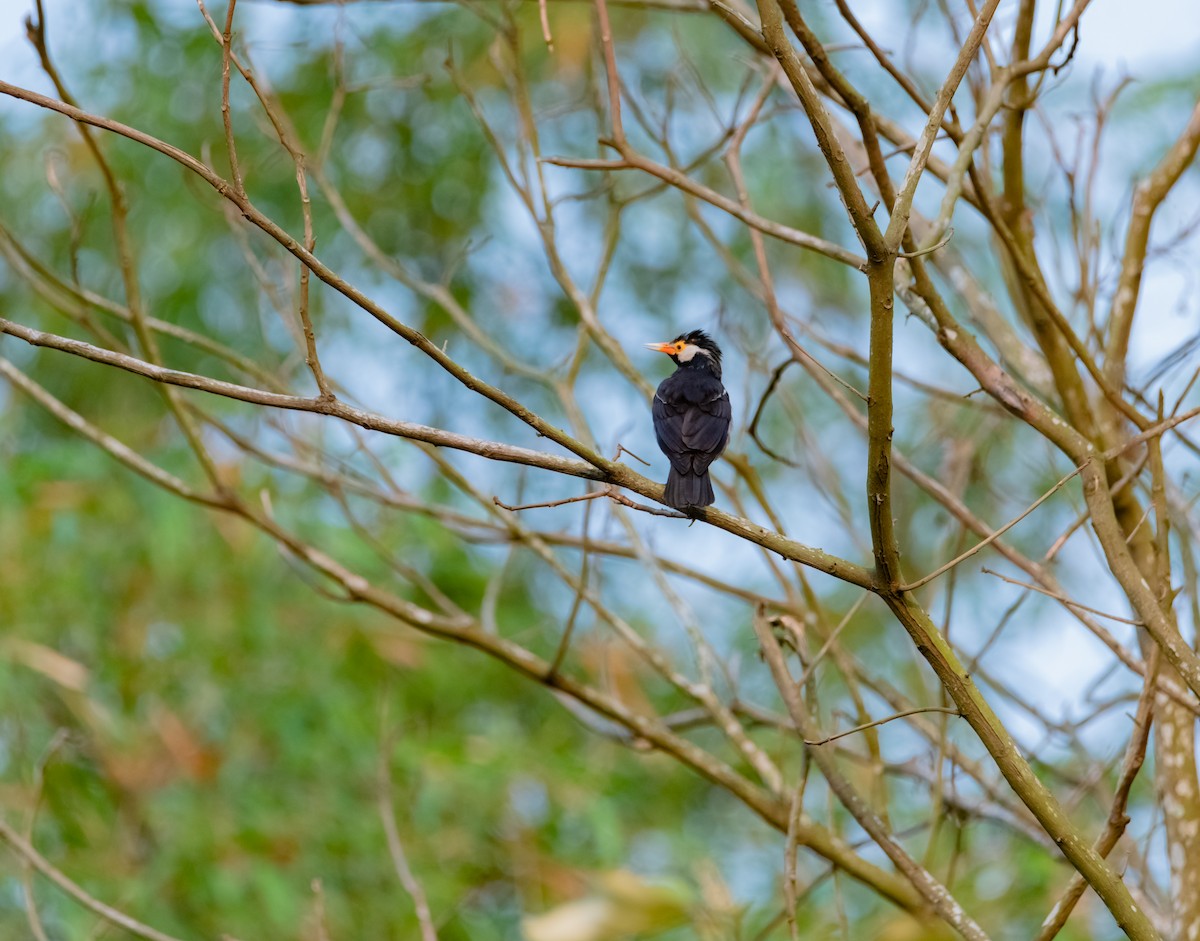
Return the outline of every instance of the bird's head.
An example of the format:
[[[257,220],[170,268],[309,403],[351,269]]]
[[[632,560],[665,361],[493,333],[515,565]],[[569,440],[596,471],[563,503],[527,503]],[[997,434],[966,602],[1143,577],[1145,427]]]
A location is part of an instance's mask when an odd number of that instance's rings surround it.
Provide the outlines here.
[[[699,355],[709,362],[719,370],[721,358],[721,351],[715,342],[702,330],[693,330],[668,342],[644,344],[648,349],[666,354],[678,365],[690,363]]]

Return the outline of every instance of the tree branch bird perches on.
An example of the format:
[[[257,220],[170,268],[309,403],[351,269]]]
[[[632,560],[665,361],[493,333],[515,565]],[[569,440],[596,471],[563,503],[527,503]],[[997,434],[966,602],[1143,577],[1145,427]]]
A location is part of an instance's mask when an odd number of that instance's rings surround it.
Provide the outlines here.
[[[659,385],[653,399],[653,423],[659,447],[669,459],[671,466],[664,492],[664,501],[670,506],[683,511],[712,505],[715,498],[708,471],[710,465],[724,450],[728,442],[732,411],[729,396],[721,381],[721,351],[715,342],[702,330],[694,330],[669,342],[646,344],[646,348],[669,355],[677,366],[676,371]]]

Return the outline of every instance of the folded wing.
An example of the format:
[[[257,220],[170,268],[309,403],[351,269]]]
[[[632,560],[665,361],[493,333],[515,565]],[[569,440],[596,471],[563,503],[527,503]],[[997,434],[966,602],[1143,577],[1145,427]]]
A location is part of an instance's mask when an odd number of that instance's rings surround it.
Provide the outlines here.
[[[669,459],[673,468],[680,473],[703,473],[723,450],[728,441],[732,411],[729,396],[717,379],[710,382],[672,383],[670,379],[663,382],[655,396],[652,409],[655,430],[659,445]]]
[[[694,472],[705,470],[724,449],[728,441],[732,410],[728,394],[723,391],[720,397],[711,402],[693,407],[684,414],[682,436],[685,444],[694,454],[692,463]]]

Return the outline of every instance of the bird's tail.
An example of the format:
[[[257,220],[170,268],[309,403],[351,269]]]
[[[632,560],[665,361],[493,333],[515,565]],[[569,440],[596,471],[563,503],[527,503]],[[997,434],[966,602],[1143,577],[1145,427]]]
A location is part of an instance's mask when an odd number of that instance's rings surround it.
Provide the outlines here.
[[[668,505],[681,510],[709,506],[715,502],[715,496],[707,470],[699,474],[680,474],[672,467],[669,472],[664,493],[664,500]]]

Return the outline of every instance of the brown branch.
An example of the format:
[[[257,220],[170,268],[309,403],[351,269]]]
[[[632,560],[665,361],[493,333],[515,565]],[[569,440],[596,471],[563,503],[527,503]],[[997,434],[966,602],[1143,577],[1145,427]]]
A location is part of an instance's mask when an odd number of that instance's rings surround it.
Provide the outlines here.
[[[784,31],[782,12],[778,0],[757,0],[763,36],[775,57],[780,63],[808,118],[817,140],[818,146],[830,170],[852,225],[867,251],[870,261],[886,252],[883,236],[874,219],[872,211],[863,194],[827,111],[808,73]]]
[[[1000,0],[987,0],[980,10],[950,72],[938,92],[899,189],[896,201],[885,235],[886,245],[890,251],[898,250],[905,236],[917,185],[928,161],[930,152],[941,126],[942,120],[967,69],[976,56]]]
[[[620,444],[617,444],[617,448],[612,460],[615,461],[619,460],[622,453],[627,454],[643,465],[649,467],[650,463]]]
[[[900,591],[912,591],[932,581],[988,546],[1027,517],[1055,493],[1082,471],[1083,467],[1077,467],[1058,481],[1054,486],[1018,515],[975,545],[922,578],[900,587]]]
[[[1154,715],[1158,656],[1156,650],[1152,657],[1152,663],[1147,673],[1147,680],[1139,696],[1136,713],[1133,718],[1134,728],[1123,757],[1117,785],[1105,827],[1095,844],[1096,851],[1106,857],[1118,843],[1130,820],[1126,810],[1133,783],[1144,762]],[[1087,887],[1086,881],[1076,873],[1047,916],[1034,941],[1052,941],[1066,924],[1071,914]]]
[[[987,935],[962,908],[947,889],[930,873],[908,854],[862,797],[838,769],[833,755],[824,749],[816,748],[807,752],[818,766],[830,789],[899,870],[940,917],[970,941],[986,941]],[[816,729],[797,686],[790,673],[778,642],[762,617],[756,616],[752,620],[761,650],[770,668],[775,684],[800,735],[806,740],[817,738]]]
[[[609,487],[605,495],[614,501],[631,509],[662,517],[677,519],[691,519],[696,518],[686,513],[679,511],[650,506],[636,502],[620,492]]]
[[[183,481],[149,461],[117,439],[98,430],[11,363],[8,359],[0,356],[0,374],[66,425],[94,444],[106,451],[125,466],[166,490],[188,501],[215,508],[225,505],[222,499],[195,491]]]
[[[601,161],[562,157],[543,157],[542,162],[557,166],[585,169],[625,170],[634,169],[642,171],[725,212],[754,229],[781,241],[809,250],[856,269],[862,268],[866,263],[863,258],[837,244],[767,218],[742,206],[736,201],[698,182],[682,171],[659,163],[635,151],[626,142],[621,149],[622,159],[618,161]]]
[[[1117,389],[1124,383],[1127,352],[1145,267],[1151,227],[1156,210],[1194,159],[1200,146],[1200,101],[1198,101],[1184,130],[1148,177],[1139,183],[1134,190],[1129,223],[1126,233],[1120,274],[1108,318],[1108,338],[1105,351],[1105,374]]]
[[[553,508],[565,505],[598,499],[607,495],[602,489],[576,496],[553,501],[532,503],[519,505],[510,505],[503,502],[494,495],[492,499],[495,505],[510,512],[516,512],[540,508]]]
[[[334,417],[366,429],[472,453],[494,460],[523,464],[586,479],[605,480],[660,502],[663,488],[626,465],[608,461],[583,445],[577,447],[594,456],[604,467],[538,451],[475,438],[414,423],[400,421],[349,406],[341,401],[300,397],[260,390],[151,364],[79,341],[40,331],[0,318],[0,333],[8,333],[34,345],[52,348],[155,380],[264,406],[309,412]],[[804,545],[743,518],[709,507],[691,516],[768,549],[864,588],[874,584],[870,573],[859,565]],[[633,508],[670,516],[666,511],[634,504]],[[572,439],[556,429],[556,438]],[[619,494],[613,498],[625,503],[626,498]],[[538,425],[548,423],[537,417]]]
[[[12,851],[25,862],[31,865],[50,881],[81,905],[105,921],[147,941],[180,941],[173,936],[163,933],[100,901],[86,892],[76,883],[51,864],[23,837],[6,822],[0,819],[0,839],[7,843]]]
[[[167,368],[79,341],[43,332],[0,318],[0,332],[17,337],[33,345],[54,349],[133,373],[158,382],[200,391],[262,406],[308,412],[335,417],[366,429],[476,454],[495,460],[518,463],[591,479],[603,479],[603,472],[592,466],[572,459],[519,447],[470,437],[415,423],[400,421],[352,407],[338,400],[326,400],[319,397],[301,397],[243,386],[217,379]]]
[[[833,734],[817,740],[804,739],[806,745],[815,747],[824,745],[850,735],[880,726],[896,720],[918,714],[936,712],[962,717],[962,713],[957,708],[940,706],[920,707],[894,714],[885,718],[865,723],[848,730]]]
[[[1063,593],[1050,590],[1044,587],[1009,577],[985,567],[980,570],[984,573],[996,577],[1010,584],[1040,593],[1059,601],[1063,604],[1073,608],[1077,608],[1107,619],[1135,626],[1144,626],[1144,622],[1116,615],[1079,603]]]
[[[228,0],[224,29],[221,35],[222,57],[222,78],[221,109],[227,152],[230,165],[231,178],[236,192],[242,197],[246,195],[238,161],[230,103],[231,58],[232,46],[232,27],[237,0]]]

